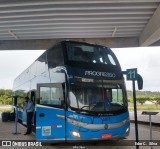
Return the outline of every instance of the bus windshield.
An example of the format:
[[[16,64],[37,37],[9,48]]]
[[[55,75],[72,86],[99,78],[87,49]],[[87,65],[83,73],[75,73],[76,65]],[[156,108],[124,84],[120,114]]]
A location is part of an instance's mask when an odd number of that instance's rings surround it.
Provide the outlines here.
[[[117,65],[118,62],[117,61],[114,55],[109,48],[105,47],[97,46],[93,45],[89,45],[77,43],[68,43],[66,44],[67,52],[67,57],[68,61],[86,62],[91,63],[97,63],[104,64]]]
[[[124,88],[123,83],[116,83],[116,81],[113,82],[115,83],[109,83],[105,82],[99,83],[90,83],[92,82],[86,83],[79,83],[71,86],[71,89],[69,95],[70,107],[76,108],[80,110],[81,111],[86,111],[98,112],[104,112],[108,111],[112,112],[121,110],[127,107],[127,103],[126,96],[124,92]]]

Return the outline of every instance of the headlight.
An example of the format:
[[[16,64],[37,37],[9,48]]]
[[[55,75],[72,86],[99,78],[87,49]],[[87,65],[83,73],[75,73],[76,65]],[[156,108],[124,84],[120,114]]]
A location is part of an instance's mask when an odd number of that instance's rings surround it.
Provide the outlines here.
[[[126,133],[128,133],[130,129],[128,127],[126,130]]]
[[[80,137],[80,136],[79,132],[73,131],[71,131],[72,136],[77,137],[81,138]]]

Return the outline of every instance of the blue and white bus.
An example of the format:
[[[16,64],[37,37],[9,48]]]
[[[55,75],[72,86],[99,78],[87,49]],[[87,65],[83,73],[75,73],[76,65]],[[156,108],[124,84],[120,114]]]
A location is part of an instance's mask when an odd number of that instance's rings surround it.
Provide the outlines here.
[[[126,89],[122,71],[119,63],[115,55],[109,48],[98,45],[73,41],[63,41],[58,43],[46,51],[29,67],[15,79],[13,87],[15,96],[28,96],[35,102],[35,108],[34,123],[36,130],[36,140],[43,140],[57,142],[66,142],[78,140],[83,141],[102,140],[119,138],[123,138],[129,135],[130,127]],[[18,117],[24,124],[26,120],[24,108],[18,108]],[[23,101],[20,106],[26,106]]]

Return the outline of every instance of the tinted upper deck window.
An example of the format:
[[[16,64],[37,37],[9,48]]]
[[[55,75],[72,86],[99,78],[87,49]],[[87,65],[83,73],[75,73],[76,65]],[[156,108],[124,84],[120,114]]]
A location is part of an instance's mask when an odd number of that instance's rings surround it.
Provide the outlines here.
[[[112,52],[109,48],[99,46],[95,45],[89,45],[78,43],[70,43],[70,42],[66,44],[67,52],[67,60],[70,61],[86,62],[91,63],[97,63],[113,65],[117,65],[114,54]]]

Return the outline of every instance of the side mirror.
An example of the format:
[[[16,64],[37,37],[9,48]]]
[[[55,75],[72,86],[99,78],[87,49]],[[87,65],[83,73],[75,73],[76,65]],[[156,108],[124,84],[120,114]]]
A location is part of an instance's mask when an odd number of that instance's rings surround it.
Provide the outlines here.
[[[141,90],[143,89],[143,79],[141,75],[137,74],[137,77],[138,89]]]

